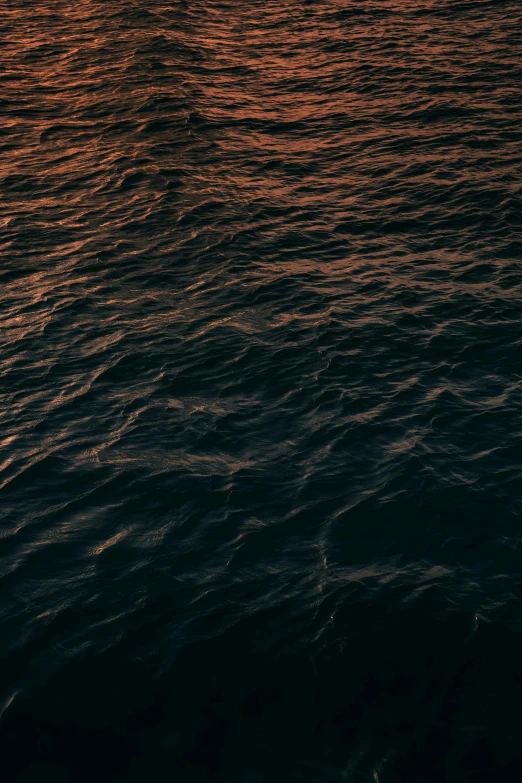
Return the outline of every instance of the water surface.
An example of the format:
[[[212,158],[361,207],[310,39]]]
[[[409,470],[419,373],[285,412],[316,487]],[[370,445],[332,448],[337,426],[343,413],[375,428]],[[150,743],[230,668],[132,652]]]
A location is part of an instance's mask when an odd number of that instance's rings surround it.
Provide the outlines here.
[[[522,527],[521,37],[522,15],[519,2],[430,0],[218,1],[56,0],[31,5],[11,0],[0,17],[1,128],[1,489],[2,493],[0,735],[2,774],[5,781],[155,781],[461,783],[518,779],[522,768]]]

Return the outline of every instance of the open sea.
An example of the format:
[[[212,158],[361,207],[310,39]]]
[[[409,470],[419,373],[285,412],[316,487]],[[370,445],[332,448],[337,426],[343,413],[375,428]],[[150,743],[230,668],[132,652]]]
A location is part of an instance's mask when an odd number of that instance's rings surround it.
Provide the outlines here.
[[[522,4],[513,0],[6,0],[0,11],[0,775],[5,783],[513,783],[522,780]]]

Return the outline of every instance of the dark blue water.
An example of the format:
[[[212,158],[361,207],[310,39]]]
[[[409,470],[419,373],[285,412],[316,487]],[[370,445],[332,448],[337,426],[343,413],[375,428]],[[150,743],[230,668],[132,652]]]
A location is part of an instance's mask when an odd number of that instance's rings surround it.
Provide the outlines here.
[[[487,783],[522,779],[522,108],[522,11],[519,2],[404,0],[277,1],[55,0],[32,4],[11,0],[0,13],[1,345],[0,775],[6,781],[285,783]]]

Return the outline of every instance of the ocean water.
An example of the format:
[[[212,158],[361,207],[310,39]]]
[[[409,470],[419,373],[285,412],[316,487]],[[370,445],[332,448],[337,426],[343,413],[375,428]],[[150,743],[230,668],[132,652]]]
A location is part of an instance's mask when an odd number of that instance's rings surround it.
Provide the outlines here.
[[[9,0],[0,13],[0,236],[1,440],[0,639],[0,775],[7,781],[286,783],[487,783],[522,779],[522,107],[522,9],[518,0],[300,0],[105,0]]]

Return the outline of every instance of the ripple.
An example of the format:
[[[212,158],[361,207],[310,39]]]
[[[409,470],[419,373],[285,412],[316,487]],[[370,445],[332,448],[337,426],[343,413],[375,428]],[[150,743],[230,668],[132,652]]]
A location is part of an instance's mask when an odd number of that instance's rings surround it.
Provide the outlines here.
[[[14,0],[2,16],[2,211],[0,476],[3,509],[0,712],[6,730],[0,742],[8,780],[163,780],[166,771],[184,781],[347,780],[458,782],[520,777],[520,560],[522,377],[519,364],[521,299],[520,6],[512,0],[431,1],[225,2],[53,2],[31,9]]]

